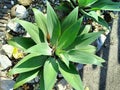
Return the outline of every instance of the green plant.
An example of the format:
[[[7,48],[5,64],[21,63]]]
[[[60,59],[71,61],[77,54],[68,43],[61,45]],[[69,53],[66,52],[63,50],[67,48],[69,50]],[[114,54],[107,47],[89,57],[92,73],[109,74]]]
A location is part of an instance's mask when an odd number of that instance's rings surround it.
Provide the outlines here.
[[[111,0],[64,0],[66,1],[62,0],[61,1],[60,6],[56,7],[56,8],[60,10],[63,10],[68,11],[66,10],[70,11],[68,10],[73,9],[77,6],[79,6],[80,9],[84,9],[86,11],[90,11],[94,10],[92,11],[97,10],[105,10],[116,11],[120,11],[120,7],[119,6],[120,2],[114,2]]]
[[[40,77],[40,89],[43,90],[52,90],[53,87],[56,81],[57,73],[61,73],[65,79],[74,89],[79,90],[83,90],[83,87],[81,79],[74,65],[74,61],[75,63],[88,64],[92,64],[101,66],[104,61],[103,59],[95,55],[94,54],[96,50],[96,48],[90,44],[98,38],[105,31],[93,32],[89,33],[88,26],[84,28],[85,29],[81,28],[83,20],[83,17],[79,18],[78,17],[78,7],[76,7],[61,23],[59,20],[56,14],[53,9],[49,3],[47,3],[47,16],[46,16],[41,12],[38,10],[33,8],[33,10],[35,17],[35,23],[32,23],[27,21],[16,19],[15,21],[22,25],[29,34],[31,36],[30,38],[22,37],[16,37],[8,41],[8,43],[12,45],[22,49],[27,55],[14,66],[10,71],[10,75],[16,74],[20,74],[17,79],[16,83],[14,87],[15,89],[27,82],[38,76]]]
[[[98,15],[97,13],[95,12],[99,10],[112,11],[120,11],[120,2],[114,2],[111,0],[64,0],[66,1],[61,0],[61,1],[60,5],[55,7],[56,9],[65,12],[63,13],[67,12],[68,13],[76,7],[78,6],[79,8],[79,14],[80,12],[79,16],[81,17],[82,15],[84,18],[91,19],[96,22],[103,26],[103,27],[107,27],[105,28],[109,29],[109,27],[107,23],[104,19],[105,18],[101,18],[99,13]],[[87,21],[88,20],[84,21],[87,22]]]

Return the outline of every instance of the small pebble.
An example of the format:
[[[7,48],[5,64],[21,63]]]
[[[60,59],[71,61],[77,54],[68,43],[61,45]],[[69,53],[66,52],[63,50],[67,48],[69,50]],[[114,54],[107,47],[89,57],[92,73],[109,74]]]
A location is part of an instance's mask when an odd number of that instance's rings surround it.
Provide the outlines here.
[[[28,12],[26,8],[22,5],[17,5],[16,8],[16,17],[21,18],[26,18],[28,16]]]
[[[18,30],[19,24],[11,20],[10,20],[7,25],[7,27],[14,31],[15,32],[19,31]]]
[[[2,7],[5,9],[8,7],[6,6]]]
[[[6,44],[2,46],[2,48],[8,56],[10,59],[12,56],[12,55],[14,47],[10,45]]]
[[[11,16],[13,17],[17,17],[22,19],[27,17],[28,16],[28,12],[26,8],[22,5],[18,5],[18,4],[14,6],[11,8]]]
[[[78,71],[82,69],[83,68],[83,64],[77,64],[76,68],[77,70]]]
[[[11,0],[11,4],[14,5],[15,4],[13,0]]]
[[[73,88],[67,83],[65,79],[60,80],[58,83],[57,83],[55,87],[58,89],[56,90],[73,90]]]
[[[0,70],[4,70],[13,65],[12,64],[12,63],[7,56],[3,55],[0,55]]]
[[[106,36],[104,34],[100,34],[102,35],[97,39],[97,51],[99,51],[103,45],[106,39]]]

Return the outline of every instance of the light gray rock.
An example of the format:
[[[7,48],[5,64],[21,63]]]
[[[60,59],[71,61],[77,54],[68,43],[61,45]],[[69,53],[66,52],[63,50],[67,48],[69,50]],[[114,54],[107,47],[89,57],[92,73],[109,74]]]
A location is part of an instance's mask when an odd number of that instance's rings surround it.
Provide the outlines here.
[[[11,80],[14,78],[12,77],[8,77],[7,71],[0,71],[0,77],[1,75],[0,80],[0,90],[13,90],[13,86],[15,82],[16,81]]]
[[[11,20],[9,20],[7,26],[9,28],[15,32],[19,32],[18,31],[19,24]]]
[[[28,12],[26,8],[22,5],[16,4],[18,5],[13,6],[11,9],[11,16],[21,18],[22,19],[27,17],[28,16]]]
[[[6,44],[2,46],[2,48],[9,57],[10,59],[12,56],[12,55],[14,47],[10,45]]]
[[[16,8],[16,17],[21,18],[26,18],[28,16],[28,12],[26,8],[22,5],[17,5]]]
[[[0,55],[0,70],[3,70],[13,65],[12,64],[12,63],[7,56],[3,55]],[[1,90],[1,89],[0,88],[0,90]]]
[[[13,87],[15,83],[16,82],[11,79],[7,77],[3,77],[1,78],[0,79],[0,90],[13,90]]]

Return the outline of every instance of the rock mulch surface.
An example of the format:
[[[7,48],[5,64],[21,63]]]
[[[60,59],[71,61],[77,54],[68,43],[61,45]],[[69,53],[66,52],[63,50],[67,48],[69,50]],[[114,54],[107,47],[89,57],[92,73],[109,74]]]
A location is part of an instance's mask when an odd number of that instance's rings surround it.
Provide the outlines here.
[[[11,23],[10,20],[14,18],[15,17],[17,17],[17,15],[22,17],[23,14],[24,15],[25,11],[29,6],[24,5],[26,6],[24,6],[20,5],[19,4],[17,1],[18,0],[0,0],[0,90],[13,90],[13,86],[15,83],[14,79],[16,78],[12,76],[10,76],[12,77],[8,76],[8,71],[11,66],[15,63],[16,63],[16,62],[12,56],[13,47],[7,44],[6,40],[14,36],[20,36],[18,35],[22,36],[22,33],[20,32],[14,31],[20,29],[18,26],[13,23]],[[33,89],[38,90],[34,88],[37,88],[37,85],[33,84],[36,82],[34,80],[30,82],[31,83],[26,84],[19,88],[19,90],[35,90]],[[14,13],[16,9],[15,8],[16,5],[17,3],[19,6],[18,11],[19,9],[18,13]],[[35,4],[36,0],[34,0],[33,4],[29,3],[31,4],[31,6],[33,5],[34,7],[38,5]],[[20,2],[23,1],[27,1],[25,0],[19,0]],[[10,23],[8,26],[9,21],[10,22]],[[38,4],[41,3],[40,1]],[[20,9],[21,7],[22,9],[22,10]],[[14,7],[15,7],[14,9],[13,7]],[[20,14],[19,12],[20,10]],[[38,82],[37,83],[38,85]]]
[[[12,90],[13,88],[13,86],[15,82],[12,77],[8,77],[7,73],[7,69],[11,66],[12,66],[12,62],[11,61],[6,55],[6,54],[2,49],[3,44],[4,44],[7,42],[5,41],[6,37],[6,26],[8,22],[8,21],[10,18],[10,9],[13,5],[14,4],[10,2],[12,1],[4,0],[0,0],[0,90],[10,90],[11,89]]]

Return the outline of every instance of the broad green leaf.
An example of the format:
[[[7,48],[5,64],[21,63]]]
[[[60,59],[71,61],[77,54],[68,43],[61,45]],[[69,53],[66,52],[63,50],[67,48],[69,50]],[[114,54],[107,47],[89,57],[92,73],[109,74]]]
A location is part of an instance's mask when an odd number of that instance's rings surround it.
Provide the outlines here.
[[[106,61],[100,57],[96,55],[93,55],[98,61],[102,63]]]
[[[64,3],[60,3],[60,5],[59,6],[55,6],[55,9],[60,11],[67,12],[67,13],[70,12],[70,8],[68,8],[68,7],[65,3],[64,1]]]
[[[56,7],[54,8],[58,10],[66,13],[70,13],[70,12],[74,7],[72,3],[71,4],[71,0],[64,0],[66,1],[62,1],[59,5],[54,6]]]
[[[91,25],[85,25],[83,29],[81,30],[80,28],[81,32],[80,35],[81,35],[85,34],[89,32],[91,28]]]
[[[45,62],[44,69],[44,80],[45,90],[52,90],[53,87],[56,81],[56,79],[58,71],[58,67],[56,62],[54,58],[47,58],[49,59]],[[48,77],[48,75],[49,75],[49,76]]]
[[[104,19],[99,16],[98,19],[99,20],[95,22],[97,22],[103,26],[104,26],[108,29],[109,29],[109,25],[108,24]]]
[[[115,0],[98,0],[96,3],[100,1],[112,2]]]
[[[88,46],[88,45],[93,43],[104,31],[100,31],[98,32],[94,32],[85,34],[78,36],[75,40],[67,49],[67,50],[76,48],[79,47],[77,48],[82,47]]]
[[[65,30],[77,21],[78,15],[78,7],[74,9],[65,19],[62,24],[62,32]]]
[[[50,36],[50,40],[52,45],[56,45],[58,41],[58,39],[61,34],[61,28],[59,20],[56,14],[50,4],[47,2],[47,28]]]
[[[42,43],[47,42],[47,36],[45,36],[43,32],[41,32],[43,31],[39,29],[39,35],[41,42]]]
[[[89,16],[93,18],[97,21],[98,21],[98,15],[95,11],[91,11],[88,13],[88,17]]]
[[[33,40],[37,43],[41,43],[39,35],[39,31],[38,27],[34,24],[30,22],[22,20],[15,19],[17,20],[14,20],[25,28],[25,29],[29,34]]]
[[[34,70],[44,65],[44,63],[46,59],[46,57],[44,56],[39,56],[35,54],[30,54],[26,56],[16,64],[13,68],[14,69],[11,69],[9,73],[11,74],[15,74],[27,72],[33,70]]]
[[[38,10],[34,8],[31,10],[33,10],[35,17],[35,21],[40,29],[41,29],[45,36],[47,36],[47,19],[43,13]]]
[[[38,90],[45,90],[44,77],[43,71],[42,69],[40,76],[40,83],[39,86],[40,84],[39,88],[41,89]]]
[[[51,55],[52,54],[52,50],[47,43],[42,43],[35,45],[26,50],[27,53],[32,53],[42,55]]]
[[[103,10],[116,11],[120,11],[120,2],[113,2],[110,0],[109,1],[103,0],[97,0],[99,1],[92,5],[91,11],[92,10]]]
[[[73,8],[74,8],[76,7],[72,4],[74,3],[75,5],[76,1],[74,0],[67,0],[65,1],[69,2],[70,6]]]
[[[71,46],[71,48],[74,47],[83,47],[87,46],[95,41],[104,31],[98,31],[100,32],[95,32],[84,34],[80,36],[78,36]]]
[[[78,33],[82,22],[83,17],[82,19],[81,17],[78,21],[68,28],[66,29],[68,30],[65,30],[60,38],[59,42],[58,43],[58,48],[60,48],[64,49],[68,47],[72,42],[73,44],[73,42],[77,36]]]
[[[61,73],[67,82],[76,90],[84,90],[83,87],[83,85],[80,77],[74,66],[71,64],[70,64],[69,68],[63,63],[61,61],[57,62],[59,63],[59,69]]]
[[[98,16],[96,12],[94,11],[92,11],[87,14],[87,15],[93,19],[98,23],[102,25],[103,26],[104,26],[108,29],[109,29],[109,25],[108,24],[102,17]]]
[[[14,86],[14,90],[15,89],[19,87],[29,81],[33,79],[38,75],[39,71],[38,69],[36,70],[35,70],[28,72],[23,73],[19,75]]]
[[[93,54],[86,52],[78,50],[70,50],[68,53],[69,57],[68,57],[70,61],[79,63],[84,64],[92,64],[102,66],[100,60],[97,59],[96,56],[93,55]]]
[[[19,37],[15,37],[10,40],[6,42],[10,43],[8,44],[15,46],[13,47],[21,48],[19,49],[25,50],[31,47],[31,46],[35,45],[35,43],[31,38]]]
[[[84,7],[89,6],[91,5],[97,1],[99,0],[77,0],[80,7]]]
[[[67,65],[68,68],[69,66],[69,61],[67,53],[63,51],[64,52],[59,53],[58,55],[63,62]]]
[[[89,46],[81,47],[77,46],[79,47],[76,47],[74,48],[80,51],[89,53],[94,54],[95,54],[96,50],[96,47],[91,45],[87,45]]]
[[[88,13],[81,9],[81,12],[88,17],[92,18],[92,19],[103,26],[105,26],[108,30],[109,28],[109,26],[107,22],[99,16],[97,14],[95,11],[91,11]]]

